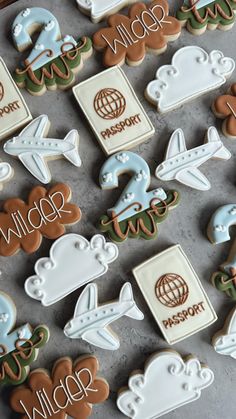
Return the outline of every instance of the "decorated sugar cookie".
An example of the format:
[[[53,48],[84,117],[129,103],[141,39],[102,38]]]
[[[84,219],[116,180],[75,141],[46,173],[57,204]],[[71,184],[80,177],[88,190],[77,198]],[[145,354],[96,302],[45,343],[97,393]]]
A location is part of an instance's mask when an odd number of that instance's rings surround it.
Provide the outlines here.
[[[119,176],[126,173],[131,175],[131,179],[122,192],[121,196],[115,206],[111,208],[107,211],[107,215],[103,215],[99,221],[99,229],[103,232],[107,232],[112,241],[121,242],[129,238],[136,238],[141,237],[147,240],[153,239],[157,236],[158,230],[157,225],[166,219],[169,211],[177,206],[179,199],[179,195],[177,191],[169,191],[166,193],[162,188],[158,188],[151,191],[147,192],[151,180],[149,167],[142,157],[134,153],[127,151],[123,151],[110,156],[101,169],[99,177],[100,185],[102,189],[113,189],[118,187],[119,180]]]
[[[28,108],[24,99],[9,72],[5,63],[0,56],[0,140],[4,139],[28,123],[32,118],[31,114]]]
[[[104,51],[104,55],[103,62],[106,67],[110,67],[116,65],[121,65],[125,62],[132,66],[137,66],[143,61],[147,52],[151,52],[157,55],[162,53],[166,50],[168,42],[176,40],[180,36],[181,30],[181,26],[176,18],[169,16],[169,8],[167,0],[155,0],[147,4],[139,2],[134,4],[129,10],[129,15],[115,14],[108,18],[108,27],[98,30],[93,37],[93,41],[95,49]]]
[[[183,4],[177,13],[176,17],[180,22],[182,26],[186,25],[188,30],[195,35],[200,35],[204,33],[208,29],[212,30],[219,29],[225,31],[231,29],[234,24],[235,20],[236,0],[184,0]]]
[[[9,296],[2,292],[0,292],[0,358],[5,355],[6,355],[15,350],[17,346],[22,346],[25,340],[29,340],[32,336],[32,330],[29,324],[25,324],[17,329],[13,330],[16,320],[16,308],[14,303]]]
[[[3,188],[3,185],[9,181],[11,180],[14,175],[14,171],[12,167],[9,163],[5,162],[2,162],[0,159],[0,192]]]
[[[39,354],[39,349],[45,346],[49,339],[49,329],[45,326],[41,325],[32,330],[32,335],[30,339],[23,339],[20,343],[16,342],[16,349],[10,353],[1,357],[0,360],[0,384],[13,385],[18,385],[23,383],[26,379],[30,371],[30,367],[32,363],[36,361]]]
[[[120,411],[126,416],[133,419],[150,419],[157,418],[170,412],[177,408],[194,401],[200,398],[202,391],[213,383],[214,379],[214,374],[212,370],[198,360],[195,356],[191,355],[184,360],[177,352],[169,350],[163,350],[152,355],[146,362],[144,372],[140,371],[135,371],[130,375],[127,388],[122,388],[118,394],[117,405]]]
[[[97,377],[99,366],[97,358],[88,354],[78,359],[73,365],[71,358],[64,357],[56,361],[51,374],[42,369],[37,369],[31,372],[28,379],[27,384],[16,389],[11,393],[10,404],[14,412],[19,413],[21,418],[45,417],[45,419],[54,418],[66,419],[69,418],[75,419],[79,418],[84,419],[88,418],[92,413],[93,405],[104,402],[109,397],[109,386],[105,379]]]
[[[214,102],[212,106],[213,111],[217,117],[223,119],[222,130],[225,136],[232,139],[236,139],[236,84],[233,84],[228,94],[222,95],[217,98]]]
[[[37,359],[39,349],[45,345],[49,338],[49,329],[45,326],[39,326],[33,329],[29,323],[21,326],[16,329],[14,327],[16,320],[16,308],[14,303],[10,297],[4,293],[0,291],[0,384],[8,384],[15,385],[20,384],[26,379],[30,369],[30,365]]]
[[[129,149],[148,139],[154,134],[155,130],[148,116],[142,106],[127,78],[125,74],[119,66],[116,66],[97,74],[74,87],[73,90],[75,97],[88,120],[101,146],[106,154],[109,155],[124,149]]]
[[[111,323],[125,315],[137,320],[142,320],[144,316],[137,306],[134,300],[131,284],[127,282],[123,286],[120,293],[119,299],[120,300],[98,306],[98,292],[97,285],[93,283],[86,286],[86,287],[81,294],[77,302],[74,314],[74,318],[68,322],[64,329],[64,332],[66,336],[72,339],[77,339],[81,338],[89,343],[104,349],[111,350],[116,350],[121,346],[118,338],[109,327],[110,323]]]
[[[73,164],[75,166],[79,167],[81,164],[81,160],[78,153],[78,144],[79,136],[77,130],[71,130],[65,137],[64,141],[50,138],[46,139],[47,134],[49,130],[50,124],[48,116],[42,115],[35,119],[16,137],[8,141],[4,145],[4,151],[9,154],[19,158],[20,160],[33,176],[34,176],[40,181],[45,184],[49,183],[51,180],[51,175],[47,165],[47,160],[57,159],[63,157]]]
[[[37,186],[33,188],[29,195],[27,203],[19,198],[12,198],[5,201],[3,205],[3,212],[0,212],[0,256],[11,256],[21,249],[28,253],[34,252],[41,246],[42,236],[51,239],[56,239],[65,233],[65,225],[73,224],[79,221],[81,217],[81,212],[79,207],[74,204],[69,203],[71,196],[71,190],[66,184],[58,184],[47,190],[41,186]]]
[[[21,66],[16,69],[14,76],[15,81],[19,87],[25,87],[32,95],[41,95],[47,90],[55,90],[56,88],[65,89],[69,87],[74,83],[75,75],[83,65],[83,61],[89,57],[92,53],[92,46],[91,41],[88,37],[83,37],[76,40],[70,35],[61,36],[59,24],[56,18],[50,11],[43,8],[34,7],[28,8],[19,13],[15,19],[12,26],[12,35],[15,46],[18,51],[24,51],[32,47],[30,54]],[[31,37],[36,31],[40,33],[34,45]]]
[[[157,107],[157,111],[161,113],[165,113],[179,107],[185,103],[210,91],[218,88],[226,82],[233,72],[235,68],[235,61],[231,58],[225,57],[221,51],[212,50],[209,54],[203,49],[198,46],[188,46],[180,49],[173,55],[171,64],[162,66],[158,68],[155,79],[148,84],[145,93],[147,100]],[[186,61],[188,64],[186,67]]]
[[[78,6],[81,11],[87,15],[90,15],[93,22],[96,23],[108,16],[119,11],[120,9],[138,1],[139,0],[83,0],[76,0]]]
[[[99,235],[93,236],[90,242],[83,237],[77,234],[68,234],[63,236],[54,242],[50,250],[50,254],[48,258],[45,257],[38,260],[35,265],[35,275],[28,278],[25,283],[25,292],[32,298],[41,301],[42,305],[47,306],[53,304],[62,299],[72,292],[106,273],[108,269],[108,265],[117,259],[118,255],[118,249],[115,244],[107,242],[103,236]]]
[[[235,359],[236,359],[236,309],[234,308],[229,314],[225,322],[225,323],[224,327],[213,336],[212,341],[213,346],[216,352],[222,355],[225,355],[230,356]]]
[[[198,277],[191,264],[180,245],[176,245],[169,248],[144,262],[132,271],[148,305],[165,338],[169,344],[174,344],[196,333],[209,326],[217,320],[216,314],[206,294]]]
[[[211,126],[207,132],[207,142],[203,145],[190,150],[187,150],[185,142],[185,137],[183,132],[181,129],[177,129],[172,135],[170,139],[166,153],[165,159],[156,169],[155,175],[159,179],[163,181],[177,180],[177,181],[195,189],[205,191],[209,190],[211,186],[207,178],[202,174],[198,168],[200,166],[211,158],[226,160],[231,159],[231,154],[223,144],[215,127]]]
[[[229,234],[231,226],[236,225],[236,204],[228,204],[220,207],[214,212],[208,225],[207,234],[210,241],[215,244],[223,243],[230,240],[230,234]],[[213,284],[218,290],[223,292],[227,295],[234,300],[236,300],[236,243],[234,242],[227,259],[222,265],[221,263],[220,270],[214,273],[213,274],[211,279]]]

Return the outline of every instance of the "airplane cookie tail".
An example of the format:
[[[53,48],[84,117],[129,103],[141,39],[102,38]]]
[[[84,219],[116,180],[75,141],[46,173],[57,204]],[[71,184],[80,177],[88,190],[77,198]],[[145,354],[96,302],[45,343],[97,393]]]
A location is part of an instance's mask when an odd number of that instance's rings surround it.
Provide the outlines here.
[[[224,146],[220,138],[217,129],[214,127],[212,126],[208,128],[207,135],[207,141],[208,143],[213,142],[220,142],[222,145],[222,147],[214,154],[214,158],[225,160],[227,160],[231,158],[231,154],[229,150]]]
[[[71,162],[74,165],[78,167],[82,166],[81,165],[81,161],[78,150],[78,141],[79,137],[78,132],[77,130],[71,130],[66,136],[64,140],[64,141],[73,145],[73,149],[68,151],[63,154],[65,158]]]
[[[130,283],[128,282],[124,284],[121,290],[119,299],[121,303],[126,302],[132,302],[133,304],[129,311],[126,312],[126,316],[130,317],[137,320],[142,320],[144,317],[143,313],[141,311],[137,306],[134,300],[132,288]]]

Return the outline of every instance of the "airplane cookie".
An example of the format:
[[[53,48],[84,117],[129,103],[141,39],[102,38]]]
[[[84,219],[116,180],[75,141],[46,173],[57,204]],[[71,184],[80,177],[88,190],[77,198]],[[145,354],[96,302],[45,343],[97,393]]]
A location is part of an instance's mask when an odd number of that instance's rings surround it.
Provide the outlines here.
[[[111,350],[116,350],[121,346],[118,337],[109,329],[108,325],[125,315],[137,320],[143,320],[144,316],[143,314],[137,306],[134,300],[131,284],[127,282],[123,286],[120,292],[119,301],[114,301],[108,304],[98,306],[97,302],[98,296],[98,292],[97,285],[93,283],[86,286],[86,287],[81,294],[77,302],[74,314],[74,318],[68,322],[64,329],[64,332],[66,336],[72,339],[77,339],[81,338],[89,343],[104,349]]]
[[[176,180],[185,185],[198,190],[206,191],[210,189],[211,185],[207,178],[199,171],[198,167],[200,166],[208,160],[212,158],[224,160],[227,160],[231,158],[231,154],[223,144],[215,127],[211,126],[207,132],[207,142],[203,145],[197,147],[190,150],[187,150],[185,142],[185,138],[182,129],[177,129],[172,135],[169,142],[166,154],[165,159],[156,169],[155,176],[163,181],[167,181]]]
[[[17,157],[33,176],[37,178],[41,182],[45,184],[49,183],[51,180],[51,174],[47,164],[47,160],[51,160],[61,158],[63,157],[72,163],[75,167],[81,167],[81,160],[78,151],[78,146],[79,136],[77,130],[71,130],[66,136],[64,140],[46,138],[50,125],[49,119],[47,115],[41,115],[28,124],[21,132],[19,135],[7,141],[4,145],[4,151],[8,154]]]
[[[232,311],[229,314],[222,329],[220,330],[213,336],[212,341],[213,346],[216,352],[222,355],[225,355],[230,356],[234,359],[236,359],[236,308],[234,307]]]

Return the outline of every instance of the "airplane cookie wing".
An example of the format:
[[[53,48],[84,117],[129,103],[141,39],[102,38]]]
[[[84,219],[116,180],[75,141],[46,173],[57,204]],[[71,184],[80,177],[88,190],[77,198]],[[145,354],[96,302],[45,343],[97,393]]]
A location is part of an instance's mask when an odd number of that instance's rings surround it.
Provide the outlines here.
[[[210,183],[206,177],[195,167],[191,167],[183,169],[176,174],[176,180],[185,185],[198,190],[206,191],[210,189],[211,187]]]
[[[183,130],[179,128],[174,131],[169,141],[165,157],[166,160],[174,157],[183,152],[187,151],[185,140],[185,138]]]
[[[25,136],[26,137],[46,137],[49,130],[50,124],[49,120],[47,115],[40,115],[40,116],[36,118],[31,122],[23,129],[19,135],[19,137]]]
[[[45,184],[49,183],[51,180],[51,175],[49,170],[45,161],[39,154],[30,152],[24,152],[26,153],[22,153],[18,156],[23,165],[26,167],[29,172],[41,182]]]
[[[82,337],[82,339],[88,342],[89,343],[106,350],[116,350],[120,347],[120,343],[118,338],[106,328],[99,328],[95,329],[95,327],[93,330],[89,330],[84,333]]]

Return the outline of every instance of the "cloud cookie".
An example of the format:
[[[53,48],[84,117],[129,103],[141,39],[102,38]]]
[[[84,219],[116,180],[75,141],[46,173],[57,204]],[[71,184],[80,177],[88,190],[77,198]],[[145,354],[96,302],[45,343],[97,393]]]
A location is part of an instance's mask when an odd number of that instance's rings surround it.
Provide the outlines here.
[[[91,17],[92,22],[96,23],[101,21],[102,20],[106,17],[112,14],[117,12],[124,7],[129,5],[138,1],[139,0],[88,0],[76,0],[78,7],[84,14],[92,16]]]
[[[173,56],[171,65],[165,65],[159,68],[156,74],[156,80],[151,81],[146,88],[145,94],[148,101],[157,106],[158,112],[165,113],[172,110],[193,99],[219,87],[225,83],[228,77],[230,77],[235,68],[235,61],[231,58],[227,57],[220,51],[212,50],[209,55],[204,49],[197,46],[188,46],[178,50]]]
[[[130,376],[128,384],[128,389],[122,390],[118,393],[117,405],[120,411],[125,415],[133,419],[148,419],[157,418],[173,410],[198,399],[201,395],[201,391],[211,385],[214,380],[214,374],[212,370],[206,366],[200,363],[196,357],[190,356],[184,361],[176,351],[164,350],[151,356],[146,363],[144,373],[134,373]]]
[[[40,301],[45,307],[55,303],[80,287],[105,274],[108,269],[108,265],[114,261],[118,256],[118,249],[115,244],[106,242],[105,238],[100,235],[93,236],[90,242],[82,236],[75,234],[68,234],[57,240],[52,246],[50,250],[50,254],[48,258],[42,258],[37,261],[35,265],[35,269],[36,275],[29,277],[25,283],[25,291],[30,297]]]

